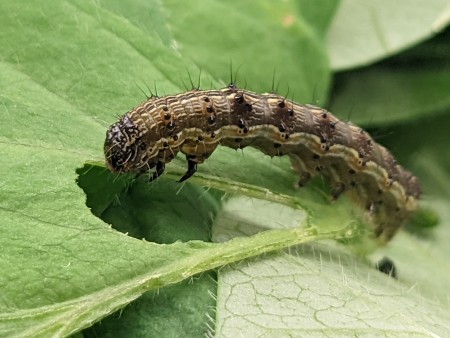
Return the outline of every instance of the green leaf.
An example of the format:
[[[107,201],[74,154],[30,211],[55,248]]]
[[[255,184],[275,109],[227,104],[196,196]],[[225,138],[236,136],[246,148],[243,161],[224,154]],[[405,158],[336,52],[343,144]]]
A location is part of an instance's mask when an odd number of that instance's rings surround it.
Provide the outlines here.
[[[171,0],[166,0],[162,4],[151,2],[137,1],[133,8],[120,1],[101,1],[101,6],[126,19],[152,36],[156,35],[174,54],[183,56],[183,61],[192,75],[196,87],[198,69],[192,70],[192,65],[197,65],[204,74],[211,74],[223,84],[227,84],[235,77],[242,86],[250,86],[255,91],[266,92],[274,89],[298,100],[324,102],[327,97],[330,74],[324,47],[322,43],[322,36],[336,7],[336,2],[320,1],[320,19],[317,23],[318,7],[305,1],[296,2],[291,0],[277,3],[267,0],[255,2],[189,1],[180,2]],[[176,72],[176,77],[166,73],[174,83],[180,83],[182,78],[188,88],[191,88],[190,80]],[[211,86],[210,79],[201,76],[203,86]],[[214,23],[214,27],[210,28],[209,23]],[[187,74],[184,69],[181,74]]]
[[[138,82],[155,80],[161,92],[175,92],[180,90],[179,74],[186,74],[183,59],[157,38],[158,34],[148,35],[145,30],[104,7],[79,1],[63,2],[46,1],[40,11],[26,2],[4,3],[0,4],[1,40],[1,108],[0,145],[4,160],[1,167],[0,217],[2,226],[0,266],[4,272],[1,277],[2,297],[0,308],[0,335],[9,336],[13,334],[39,336],[66,335],[79,330],[128,303],[146,291],[184,279],[194,274],[243,257],[240,248],[250,249],[254,256],[265,246],[276,248],[276,237],[270,236],[255,246],[237,243],[226,261],[214,247],[219,247],[205,242],[191,244],[175,243],[167,246],[144,242],[123,235],[92,215],[86,206],[84,193],[76,184],[76,170],[87,160],[103,159],[102,146],[107,125],[120,112],[139,102]],[[202,223],[192,218],[197,234],[188,233],[186,237],[205,239],[204,219],[217,210],[217,202],[209,198],[198,207]],[[328,71],[323,61],[319,76],[327,82]],[[311,47],[311,53],[325,61],[324,52]],[[212,76],[204,72],[201,79],[209,83]],[[211,251],[202,258],[191,259],[200,252]],[[290,242],[293,238],[292,233],[279,234]],[[94,208],[100,212],[112,201],[107,202]],[[219,261],[211,260],[212,252],[219,253]],[[220,76],[215,75],[214,84],[222,82]],[[185,187],[185,193],[199,190]],[[152,216],[161,221],[160,213]],[[165,223],[179,224],[168,219]],[[311,46],[319,44],[311,40]]]
[[[354,0],[342,0],[330,27],[327,42],[331,65],[334,70],[344,70],[366,65],[387,57],[391,56],[428,38],[446,27],[450,20],[450,6],[447,0],[434,0],[426,1],[418,0],[396,1],[382,0],[377,2]]]
[[[439,228],[436,238],[420,239],[405,233],[398,234],[391,245],[373,255],[373,260],[385,255],[395,258],[395,264],[401,273],[399,281],[387,278],[362,262],[343,248],[332,245],[313,244],[291,248],[287,251],[272,254],[236,264],[219,271],[218,277],[216,331],[228,336],[245,335],[245,332],[293,335],[300,332],[309,336],[320,336],[328,332],[334,335],[341,332],[349,334],[388,334],[392,335],[415,334],[426,332],[443,335],[447,332],[450,315],[446,301],[436,302],[437,299],[445,299],[448,290],[442,282],[448,280],[449,265],[445,260],[447,248],[440,249],[432,246],[447,246],[448,236],[448,221],[445,226]],[[219,213],[213,231],[216,240],[225,241],[231,238],[252,234],[263,228],[275,227],[270,216],[273,212],[267,202],[237,198],[230,201]],[[278,214],[277,222],[285,227],[295,226],[292,211],[285,208],[277,208]],[[417,255],[418,250],[422,255],[411,265],[411,258]],[[239,224],[228,222],[228,218],[239,219]],[[430,260],[440,263],[430,266]],[[428,301],[422,298],[424,293],[428,296]],[[434,278],[429,278],[430,271]]]
[[[336,78],[330,109],[340,117],[366,126],[377,127],[404,122],[410,123],[416,119],[442,115],[450,110],[450,99],[447,94],[450,81],[450,63],[448,43],[450,34],[447,30],[428,43],[416,47],[401,54],[371,67],[339,74]]]

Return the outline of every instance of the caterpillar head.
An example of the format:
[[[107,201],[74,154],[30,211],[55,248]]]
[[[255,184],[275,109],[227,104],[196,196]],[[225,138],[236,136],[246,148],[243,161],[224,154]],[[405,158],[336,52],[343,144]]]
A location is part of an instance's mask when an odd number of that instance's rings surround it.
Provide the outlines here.
[[[110,127],[106,134],[106,139],[104,145],[104,150],[107,167],[113,172],[121,173],[128,172],[135,172],[139,173],[147,171],[155,166],[157,161],[150,161],[146,152],[146,145],[143,140],[142,133],[132,120],[125,114],[121,119]]]

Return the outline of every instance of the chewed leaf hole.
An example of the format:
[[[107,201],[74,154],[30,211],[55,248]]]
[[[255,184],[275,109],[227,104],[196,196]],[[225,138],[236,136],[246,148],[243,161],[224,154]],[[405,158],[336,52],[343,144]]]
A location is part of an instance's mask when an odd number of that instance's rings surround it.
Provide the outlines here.
[[[211,222],[218,208],[218,203],[214,197],[195,185],[187,184],[182,187],[177,182],[163,178],[159,182],[148,183],[146,177],[134,178],[134,175],[121,175],[113,174],[100,164],[92,163],[87,163],[82,167],[77,169],[78,178],[76,183],[86,194],[86,204],[91,210],[93,214],[109,224],[115,229],[136,238],[158,243],[172,243],[176,241],[187,241],[196,239],[210,242]]]

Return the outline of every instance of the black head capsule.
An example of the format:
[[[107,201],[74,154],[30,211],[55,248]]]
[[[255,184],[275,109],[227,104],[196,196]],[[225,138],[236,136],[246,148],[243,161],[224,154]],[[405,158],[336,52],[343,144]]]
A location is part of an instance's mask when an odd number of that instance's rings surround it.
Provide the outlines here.
[[[106,134],[106,137],[104,145],[104,150],[107,167],[114,172],[128,172],[140,166],[140,154],[146,149],[142,147],[141,133],[132,120],[126,115],[110,127]]]

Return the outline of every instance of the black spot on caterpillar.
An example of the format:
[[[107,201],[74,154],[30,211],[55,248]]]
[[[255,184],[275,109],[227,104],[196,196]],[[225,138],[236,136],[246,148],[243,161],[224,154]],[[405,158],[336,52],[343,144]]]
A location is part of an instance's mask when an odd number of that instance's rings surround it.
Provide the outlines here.
[[[294,170],[299,173],[299,186],[304,186],[311,177],[319,174],[328,177],[332,187],[332,197],[337,198],[347,190],[356,202],[366,208],[376,226],[375,236],[388,241],[417,207],[420,190],[418,179],[398,164],[388,150],[374,141],[367,132],[352,124],[338,119],[329,112],[319,107],[292,102],[276,94],[259,94],[238,88],[232,84],[222,90],[191,90],[177,95],[152,98],[126,113],[107,132],[104,147],[107,167],[115,173],[134,172],[140,174],[155,168],[151,181],[163,174],[166,165],[181,151],[187,158],[187,170],[180,182],[186,180],[196,172],[198,164],[202,163],[221,145],[237,149],[251,146],[270,156],[289,155]]]

